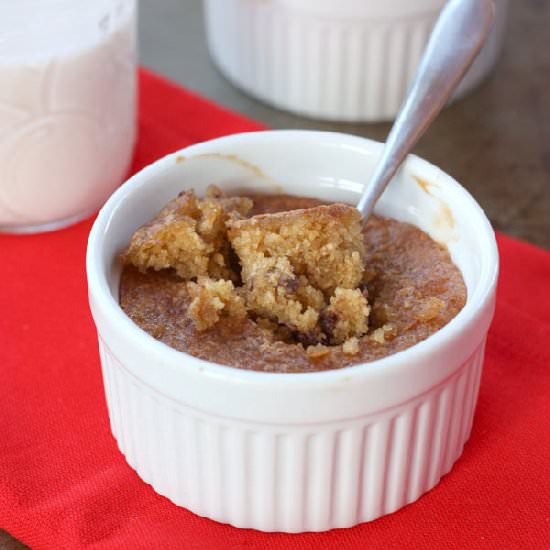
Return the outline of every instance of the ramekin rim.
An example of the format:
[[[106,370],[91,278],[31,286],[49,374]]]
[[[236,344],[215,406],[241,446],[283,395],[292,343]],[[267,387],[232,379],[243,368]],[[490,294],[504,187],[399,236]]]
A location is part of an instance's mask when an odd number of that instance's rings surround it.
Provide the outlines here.
[[[339,140],[354,142],[370,152],[381,148],[383,144],[370,139],[338,132],[293,129],[289,130],[264,130],[239,133],[191,145],[162,157],[133,175],[111,195],[98,214],[89,236],[86,258],[86,267],[90,300],[112,319],[118,330],[127,334],[134,344],[151,354],[163,358],[163,367],[169,366],[178,369],[198,368],[203,374],[216,378],[222,378],[229,382],[282,384],[292,386],[319,384],[323,385],[338,381],[367,377],[383,376],[394,370],[407,368],[408,360],[412,355],[428,356],[454,339],[472,322],[490,299],[495,289],[498,276],[498,250],[493,230],[484,212],[469,192],[453,178],[434,165],[415,155],[408,157],[407,164],[431,171],[464,195],[478,215],[482,225],[489,252],[488,258],[484,258],[483,269],[479,279],[477,291],[472,297],[468,296],[465,306],[451,321],[431,336],[404,350],[374,361],[359,363],[337,369],[297,373],[268,372],[242,369],[202,359],[185,352],[176,350],[154,338],[133,322],[124,312],[110,291],[100,258],[104,233],[124,199],[138,188],[137,182],[142,181],[141,185],[146,185],[148,173],[174,163],[179,155],[188,157],[196,151],[215,142],[240,141],[275,138],[282,139],[288,136],[303,136],[332,142]],[[186,360],[182,362],[182,354]]]

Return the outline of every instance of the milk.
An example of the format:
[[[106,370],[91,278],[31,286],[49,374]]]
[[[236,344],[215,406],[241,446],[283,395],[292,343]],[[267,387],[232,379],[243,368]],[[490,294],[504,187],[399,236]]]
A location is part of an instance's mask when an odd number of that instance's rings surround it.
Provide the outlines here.
[[[99,207],[125,177],[131,161],[135,136],[135,0],[16,0],[0,3],[0,230],[27,231],[56,228],[85,217]]]

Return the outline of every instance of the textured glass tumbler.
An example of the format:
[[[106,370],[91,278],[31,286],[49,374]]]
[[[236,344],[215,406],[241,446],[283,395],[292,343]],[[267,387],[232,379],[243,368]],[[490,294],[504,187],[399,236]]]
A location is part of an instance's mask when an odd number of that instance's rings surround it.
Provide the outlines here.
[[[0,232],[36,232],[56,229],[85,218],[101,205],[126,176],[132,158],[136,131],[136,0],[8,0],[0,3]]]

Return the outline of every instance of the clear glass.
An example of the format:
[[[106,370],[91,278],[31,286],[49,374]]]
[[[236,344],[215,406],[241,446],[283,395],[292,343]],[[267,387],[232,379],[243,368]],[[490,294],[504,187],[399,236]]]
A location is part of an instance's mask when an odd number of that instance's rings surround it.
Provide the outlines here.
[[[136,133],[136,0],[1,0],[0,5],[0,232],[32,232],[56,229],[80,220],[95,211],[124,179],[131,163]]]

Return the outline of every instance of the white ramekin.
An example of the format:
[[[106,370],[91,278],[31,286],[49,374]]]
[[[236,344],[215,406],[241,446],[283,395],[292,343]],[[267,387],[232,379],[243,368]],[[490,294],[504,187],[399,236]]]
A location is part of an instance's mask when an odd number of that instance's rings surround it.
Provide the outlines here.
[[[195,145],[162,159],[135,175],[112,196],[100,212],[90,235],[87,258],[90,304],[98,332],[102,366],[112,431],[129,464],[160,494],[202,516],[240,527],[289,532],[318,531],[350,526],[388,514],[413,501],[434,486],[460,456],[471,429],[481,373],[486,335],[494,310],[498,257],[493,231],[479,205],[458,183],[431,164],[412,156],[380,200],[378,213],[413,223],[447,245],[469,288],[467,303],[457,317],[435,335],[405,351],[371,363],[325,372],[298,374],[277,374],[241,370],[201,360],[166,346],[138,328],[118,306],[119,269],[115,258],[136,228],[151,218],[165,203],[183,189],[193,187],[200,193],[212,182],[229,191],[283,192],[354,203],[380,152],[380,144],[350,135],[301,131],[272,131],[236,135]]]
[[[433,25],[445,0],[223,0],[204,0],[205,18],[210,54],[222,73],[236,85],[252,95],[277,107],[307,116],[332,120],[363,121],[389,120],[394,118],[410,84]],[[492,69],[500,52],[507,15],[508,0],[497,0],[497,13],[494,27],[487,44],[455,94],[455,98],[462,96],[478,84]]]

